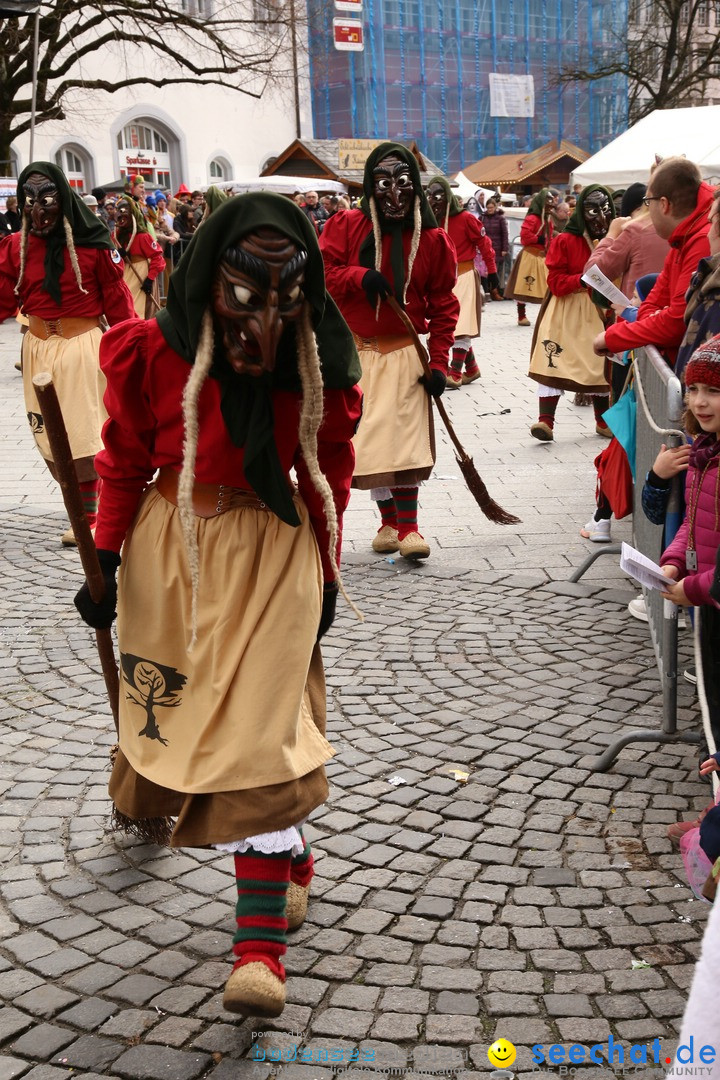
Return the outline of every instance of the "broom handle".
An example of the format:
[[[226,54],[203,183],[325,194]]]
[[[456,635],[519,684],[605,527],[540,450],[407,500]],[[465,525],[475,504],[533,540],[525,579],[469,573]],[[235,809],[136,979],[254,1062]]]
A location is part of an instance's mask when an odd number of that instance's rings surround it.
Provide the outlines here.
[[[130,267],[135,276],[140,283],[142,285],[146,279],[142,279],[137,271],[131,261],[126,264]],[[150,293],[145,295],[154,305],[157,311],[161,310],[161,306],[153,295]]]
[[[387,303],[404,324],[413,341],[425,375],[430,379],[431,373],[427,351],[408,316],[394,297],[391,295],[386,298]],[[449,435],[458,453],[465,459],[467,455],[455,433],[451,422],[446,410],[440,398],[436,397],[432,399],[436,408],[442,419]]]
[[[105,581],[98,559],[96,547],[85,512],[62,413],[51,375],[47,372],[41,372],[32,379],[36,390],[63,498],[77,544],[80,558],[93,602],[97,603],[103,599],[105,592]],[[96,643],[116,730],[118,726],[119,685],[111,629],[96,629]]]

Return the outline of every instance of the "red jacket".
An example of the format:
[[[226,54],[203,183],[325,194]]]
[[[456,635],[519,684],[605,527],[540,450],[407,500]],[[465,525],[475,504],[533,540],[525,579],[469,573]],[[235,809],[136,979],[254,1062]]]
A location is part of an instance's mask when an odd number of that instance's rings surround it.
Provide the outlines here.
[[[150,281],[154,281],[157,276],[165,270],[166,262],[159,245],[149,233],[138,232],[132,239],[127,250],[129,256],[142,256],[148,260],[148,272],[147,276]],[[115,243],[121,246],[116,236],[114,236]]]
[[[574,292],[585,291],[586,287],[582,282],[581,278],[591,250],[585,238],[568,232],[563,232],[553,238],[548,249],[546,257],[546,265],[548,272],[548,288],[553,295],[564,296]]]
[[[483,226],[473,215],[466,211],[461,212],[448,218],[448,233],[456,250],[458,263],[473,261],[477,250],[479,250],[489,273],[496,273],[497,269],[494,250],[491,242]]]
[[[446,372],[459,312],[459,303],[453,293],[456,277],[457,260],[454,246],[446,233],[440,228],[423,229],[407,292],[406,310],[418,334],[429,334],[428,347],[431,367]],[[388,306],[381,304],[377,319],[374,306],[370,305],[362,288],[362,280],[368,268],[359,264],[360,243],[372,232],[372,223],[360,210],[340,211],[327,220],[319,241],[325,264],[327,287],[353,332],[362,338],[403,334],[404,327]],[[381,272],[391,283],[393,277],[390,263],[391,235],[383,235]],[[406,266],[410,249],[412,230],[403,230],[403,247]]]
[[[537,215],[528,213],[525,217],[522,224],[520,234],[520,241],[523,246],[539,246],[548,248],[553,235],[553,223],[551,217],[545,222]]]
[[[715,192],[711,186],[703,182],[699,189],[696,209],[678,225],[669,238],[670,249],[659,277],[650,293],[639,309],[636,322],[618,321],[605,332],[606,345],[612,351],[618,353],[637,346],[653,344],[662,350],[670,363],[674,364],[685,330],[684,314],[686,306],[685,294],[701,259],[707,257],[710,251],[708,237],[710,226],[707,220]]]
[[[104,448],[95,458],[96,469],[104,484],[95,535],[97,547],[118,552],[134,518],[140,497],[158,468],[168,465],[180,472],[184,434],[181,402],[190,367],[166,342],[155,320],[136,320],[105,333],[100,346],[100,365],[107,378],[105,402],[109,417],[103,429]],[[340,527],[348,500],[354,464],[352,439],[361,414],[361,393],[358,387],[325,391],[324,419],[318,433],[318,461],[333,490]],[[251,488],[243,473],[244,451],[233,444],[221,416],[219,383],[209,377],[201,389],[198,407],[199,436],[195,474],[197,482]],[[275,436],[280,462],[287,472],[294,468],[300,493],[307,506],[318,544],[326,582],[334,578],[328,555],[328,537],[323,502],[313,484],[299,446],[298,431],[301,397],[297,392],[273,392]]]
[[[709,592],[715,574],[716,559],[720,542],[720,508],[718,504],[718,470],[720,458],[720,446],[712,435],[703,434],[694,441],[691,451],[689,467],[686,476],[685,493],[686,511],[684,520],[673,540],[665,550],[660,560],[660,566],[671,565],[679,569],[678,579],[684,582],[685,594],[694,607],[703,604],[719,607]],[[686,564],[686,551],[691,544],[697,556],[697,570],[688,571]],[[691,519],[694,521],[693,536],[689,536]],[[698,462],[699,452],[702,463]]]
[[[111,325],[123,320],[136,318],[132,297],[123,279],[123,263],[118,253],[109,250],[77,246],[76,252],[86,295],[78,287],[67,249],[64,249],[64,268],[60,277],[61,303],[57,304],[42,286],[45,275],[44,262],[47,243],[41,238],[29,234],[25,271],[19,294],[14,293],[19,274],[20,233],[15,233],[0,241],[0,322],[14,315],[20,305],[25,315],[32,315],[48,320],[64,317],[95,317],[104,314]]]

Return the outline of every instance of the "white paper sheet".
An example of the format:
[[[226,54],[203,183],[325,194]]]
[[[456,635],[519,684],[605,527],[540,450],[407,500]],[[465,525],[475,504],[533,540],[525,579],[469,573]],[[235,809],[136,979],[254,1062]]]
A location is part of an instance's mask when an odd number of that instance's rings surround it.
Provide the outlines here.
[[[602,294],[611,304],[621,304],[625,307],[632,306],[631,300],[624,295],[599,269],[597,266],[591,266],[582,276],[582,280]]]
[[[636,549],[624,542],[621,547],[620,568],[642,585],[664,592],[672,580],[664,575],[660,566],[649,559]]]

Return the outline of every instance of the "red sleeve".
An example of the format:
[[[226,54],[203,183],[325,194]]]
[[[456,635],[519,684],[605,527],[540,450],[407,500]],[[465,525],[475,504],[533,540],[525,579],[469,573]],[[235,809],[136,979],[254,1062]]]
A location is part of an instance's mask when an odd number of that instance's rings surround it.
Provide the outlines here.
[[[100,366],[108,381],[104,399],[108,415],[102,434],[104,448],[95,457],[95,466],[102,483],[95,537],[96,547],[119,552],[128,529],[134,518],[140,496],[152,479],[155,471],[152,460],[155,431],[155,421],[146,387],[148,371],[147,342],[147,328],[150,324],[144,320],[137,319],[120,325],[104,334],[100,346]]]
[[[131,294],[123,278],[123,262],[118,253],[103,249],[97,250],[96,271],[102,297],[103,310],[108,322],[112,326],[124,320],[137,318]]]
[[[580,273],[570,273],[569,254],[565,234],[560,234],[551,241],[546,258],[546,264],[548,271],[548,287],[551,293],[556,296],[563,296],[584,290]]]
[[[358,385],[346,390],[326,390],[324,394],[325,416],[318,432],[318,460],[320,468],[327,479],[332,491],[338,520],[338,540],[336,554],[339,566],[342,535],[343,515],[348,503],[355,460],[354,448],[352,442],[362,411],[362,394]],[[307,507],[318,544],[325,583],[333,582],[334,576],[329,557],[329,537],[324,509],[323,499],[314,486],[305,460],[299,448],[294,463],[300,493]]]
[[[166,263],[159,245],[148,233],[139,233],[136,238],[137,248],[138,252],[148,259],[149,263],[148,272],[148,279],[152,281],[165,269]],[[133,254],[137,250],[133,244]]]
[[[653,344],[663,349],[676,350],[684,336],[686,328],[684,318],[686,303],[685,294],[700,260],[708,256],[709,244],[706,235],[702,234],[688,243],[688,251],[684,252],[681,265],[669,265],[667,260],[653,288],[639,309],[635,323],[618,322],[606,331],[606,343],[609,349],[616,352],[646,344]]]
[[[19,300],[14,291],[17,281],[19,270],[14,258],[13,246],[13,235],[3,238],[0,242],[0,322],[5,320],[15,315],[19,306]]]
[[[431,235],[436,238],[437,248],[432,253],[432,272],[428,280],[425,311],[429,329],[427,345],[431,368],[447,373],[450,353],[454,340],[455,330],[460,312],[460,305],[453,291],[457,277],[457,261],[454,247],[448,235],[442,229],[432,230]]]
[[[367,271],[366,267],[348,264],[348,254],[352,246],[348,236],[348,230],[352,220],[351,211],[340,211],[327,220],[319,239],[319,245],[321,249],[325,266],[326,282],[328,290],[341,308],[344,300],[348,298],[356,298],[362,287],[362,280]]]
[[[520,234],[520,239],[523,246],[544,245],[544,224],[541,218],[534,214],[527,214],[522,223]]]
[[[476,218],[472,214],[467,214],[468,218],[469,232],[472,239],[476,244],[485,263],[489,273],[496,273],[497,269],[494,250],[491,242],[484,228]]]

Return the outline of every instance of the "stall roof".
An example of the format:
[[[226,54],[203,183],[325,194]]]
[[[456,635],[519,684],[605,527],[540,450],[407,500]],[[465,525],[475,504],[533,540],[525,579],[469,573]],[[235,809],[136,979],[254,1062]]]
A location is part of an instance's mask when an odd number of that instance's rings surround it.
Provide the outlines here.
[[[468,180],[478,186],[494,187],[499,186],[508,186],[519,187],[528,185],[543,186],[545,182],[556,182],[559,175],[569,175],[574,169],[588,158],[588,153],[566,140],[554,140],[528,153],[507,154],[483,158],[473,164],[464,167],[463,171]]]
[[[267,175],[217,182],[215,186],[235,194],[256,191],[268,191],[292,196],[297,192],[306,192],[309,188],[308,177],[296,176],[281,175]],[[345,184],[331,180],[318,178],[314,185],[320,194],[342,194],[348,190]]]
[[[603,183],[614,189],[625,187],[636,181],[647,183],[651,166],[657,157],[683,156],[698,165],[704,178],[708,180],[720,181],[720,105],[655,111],[639,121],[573,170],[573,183]]]
[[[261,174],[265,177],[292,174],[302,179],[300,190],[308,190],[312,184],[317,188],[324,179],[344,183],[355,195],[362,190],[363,168],[351,166],[351,154],[341,154],[341,146],[352,140],[328,139],[303,139],[292,142]],[[443,171],[420,151],[415,140],[396,140],[412,151],[416,158],[422,174],[427,174],[427,178]],[[354,140],[368,144],[366,148],[386,140]]]

